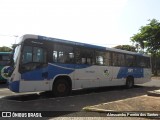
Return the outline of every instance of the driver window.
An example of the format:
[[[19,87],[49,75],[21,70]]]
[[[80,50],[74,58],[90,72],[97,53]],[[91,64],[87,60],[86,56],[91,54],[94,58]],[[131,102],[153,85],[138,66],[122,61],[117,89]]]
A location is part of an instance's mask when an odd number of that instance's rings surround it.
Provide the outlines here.
[[[30,46],[25,46],[22,54],[22,64],[26,64],[27,63],[32,62],[32,47]]]
[[[44,66],[45,64],[46,66],[47,58],[47,53],[45,49],[37,47],[28,46],[24,46],[23,52],[22,52],[21,71],[23,72],[33,70],[37,68],[40,68]]]

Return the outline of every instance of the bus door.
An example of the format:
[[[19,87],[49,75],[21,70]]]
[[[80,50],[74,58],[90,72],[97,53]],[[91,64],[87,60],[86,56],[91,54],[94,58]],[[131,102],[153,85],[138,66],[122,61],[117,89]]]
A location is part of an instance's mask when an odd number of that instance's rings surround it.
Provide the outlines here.
[[[32,91],[47,90],[49,89],[48,72],[47,56],[47,52],[46,49],[40,47],[30,46],[24,46],[22,52],[20,64],[20,68],[21,78],[20,84],[21,84],[20,92],[27,91]]]

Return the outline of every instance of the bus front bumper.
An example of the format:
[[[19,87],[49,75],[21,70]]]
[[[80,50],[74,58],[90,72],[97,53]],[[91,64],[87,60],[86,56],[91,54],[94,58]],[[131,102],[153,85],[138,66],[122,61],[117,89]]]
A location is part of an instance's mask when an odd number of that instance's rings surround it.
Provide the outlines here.
[[[12,81],[14,82],[9,82],[9,89],[14,92],[19,92],[19,89],[20,81]]]

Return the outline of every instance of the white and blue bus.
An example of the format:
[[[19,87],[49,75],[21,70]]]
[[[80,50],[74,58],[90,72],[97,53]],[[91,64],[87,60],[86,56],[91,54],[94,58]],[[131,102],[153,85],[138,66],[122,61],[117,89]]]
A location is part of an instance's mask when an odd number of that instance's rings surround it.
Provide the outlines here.
[[[20,39],[20,43],[16,46],[13,59],[14,61],[14,70],[10,78],[9,83],[9,89],[14,92],[25,92],[50,91],[56,96],[65,96],[69,94],[72,90],[95,87],[112,86],[124,85],[128,88],[132,88],[134,84],[139,84],[144,83],[151,80],[150,56],[145,55],[141,54],[117,49],[103,47],[89,44],[76,42],[54,38],[47,37],[43,36],[33,35],[23,35]]]

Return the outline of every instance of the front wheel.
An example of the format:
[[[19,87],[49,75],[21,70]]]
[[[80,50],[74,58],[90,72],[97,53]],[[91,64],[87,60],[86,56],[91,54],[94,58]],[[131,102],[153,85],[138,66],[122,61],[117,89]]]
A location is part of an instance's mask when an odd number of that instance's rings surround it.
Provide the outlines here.
[[[63,78],[56,80],[54,84],[53,83],[52,91],[54,96],[59,97],[65,96],[69,95],[69,94],[71,90],[69,83],[66,79],[61,79]]]
[[[126,88],[129,88],[127,89],[132,88],[133,88],[134,84],[134,78],[132,77],[127,77],[126,82]]]

